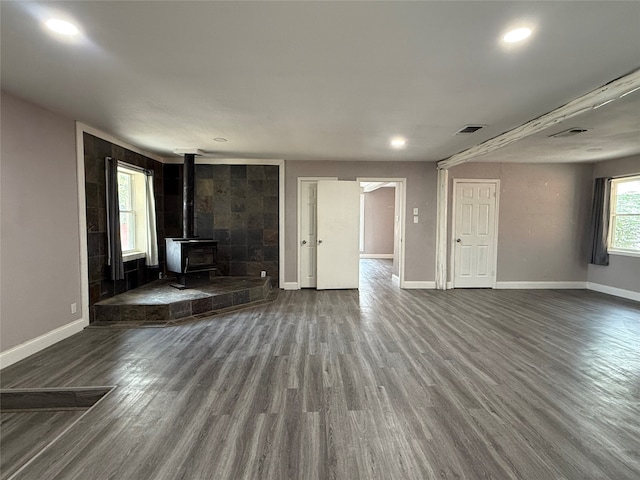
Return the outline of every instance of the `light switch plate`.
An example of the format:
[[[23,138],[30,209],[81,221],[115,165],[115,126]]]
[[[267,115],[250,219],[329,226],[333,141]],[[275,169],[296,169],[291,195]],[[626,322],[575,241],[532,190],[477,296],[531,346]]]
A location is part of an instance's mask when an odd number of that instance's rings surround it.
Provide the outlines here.
[[[413,214],[414,216],[418,215],[418,207],[414,207],[416,208],[413,208]]]
[[[419,219],[419,217],[418,216],[414,216],[413,219],[413,223],[417,224]]]

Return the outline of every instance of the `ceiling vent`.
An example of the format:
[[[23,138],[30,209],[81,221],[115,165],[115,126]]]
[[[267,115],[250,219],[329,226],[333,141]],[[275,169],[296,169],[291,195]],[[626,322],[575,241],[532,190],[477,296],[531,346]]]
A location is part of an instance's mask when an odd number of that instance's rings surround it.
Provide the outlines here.
[[[467,125],[455,133],[455,135],[466,134],[472,134],[485,127],[485,125]]]
[[[587,132],[587,129],[575,128],[570,128],[572,129],[565,130],[549,136],[551,138],[563,138],[573,136],[582,133]]]

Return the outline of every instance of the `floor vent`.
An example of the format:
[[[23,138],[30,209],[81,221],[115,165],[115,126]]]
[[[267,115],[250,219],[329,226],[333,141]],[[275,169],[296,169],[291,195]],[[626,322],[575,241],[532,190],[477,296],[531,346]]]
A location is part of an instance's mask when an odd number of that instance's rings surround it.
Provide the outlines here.
[[[80,410],[85,410],[91,407],[114,388],[113,386],[98,387],[45,388],[41,389],[0,389],[0,412],[4,413],[9,412],[15,413],[22,412],[51,411]]]

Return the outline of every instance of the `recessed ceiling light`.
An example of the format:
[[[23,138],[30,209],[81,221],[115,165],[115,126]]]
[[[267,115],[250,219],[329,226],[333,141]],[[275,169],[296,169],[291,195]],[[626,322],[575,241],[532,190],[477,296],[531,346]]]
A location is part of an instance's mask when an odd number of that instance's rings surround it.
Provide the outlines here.
[[[407,142],[405,138],[401,137],[395,137],[391,139],[390,143],[391,147],[396,149],[400,149],[405,147]]]
[[[527,27],[522,27],[510,31],[503,36],[503,41],[507,43],[514,43],[519,42],[529,37],[532,33],[532,29]]]
[[[218,137],[214,138],[214,141],[219,142],[225,142],[228,140],[225,138],[221,137]]]
[[[67,36],[74,36],[78,34],[79,30],[77,26],[65,20],[52,18],[46,21],[45,24],[50,30],[56,33]]]

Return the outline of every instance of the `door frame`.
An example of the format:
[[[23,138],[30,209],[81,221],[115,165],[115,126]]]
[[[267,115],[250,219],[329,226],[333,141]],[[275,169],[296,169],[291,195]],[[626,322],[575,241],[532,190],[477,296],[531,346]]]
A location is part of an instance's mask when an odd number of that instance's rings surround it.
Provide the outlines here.
[[[449,260],[451,276],[451,288],[455,288],[455,241],[456,235],[455,228],[456,224],[457,206],[456,201],[457,195],[457,191],[459,184],[470,183],[491,183],[495,185],[495,195],[494,230],[493,255],[493,270],[495,273],[491,287],[492,289],[496,288],[498,272],[497,267],[497,257],[499,211],[500,197],[500,179],[471,179],[453,178],[452,201],[452,208],[450,236],[449,242],[450,248]]]
[[[301,219],[302,209],[301,203],[302,199],[301,194],[303,181],[307,181],[316,182],[324,180],[338,180],[338,177],[332,176],[317,177],[297,177],[297,228],[296,234],[297,268],[296,289],[301,289],[300,283],[301,283],[302,266],[301,259],[302,254],[301,243]]]
[[[357,177],[355,181],[362,182],[392,182],[396,183],[396,188],[400,188],[400,203],[399,207],[400,237],[398,240],[400,243],[398,251],[399,252],[398,265],[398,283],[400,288],[405,288],[404,272],[405,270],[405,249],[406,205],[406,178],[388,177]]]

